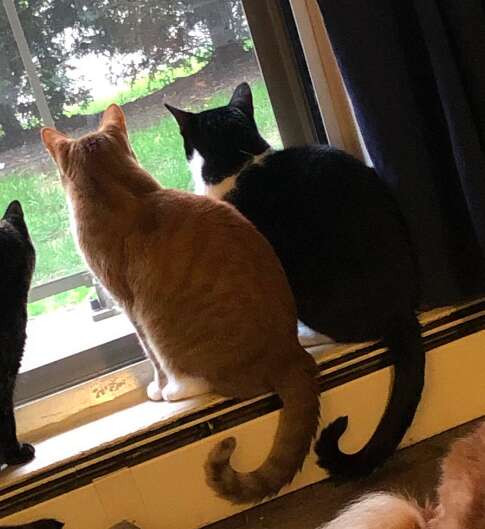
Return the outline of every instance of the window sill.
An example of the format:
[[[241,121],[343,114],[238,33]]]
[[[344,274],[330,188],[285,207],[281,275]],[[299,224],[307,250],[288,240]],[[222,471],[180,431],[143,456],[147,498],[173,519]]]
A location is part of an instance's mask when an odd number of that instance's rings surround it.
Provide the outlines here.
[[[71,466],[81,458],[109,451],[112,456],[113,447],[163,429],[163,436],[175,433],[178,428],[177,423],[187,418],[202,415],[204,420],[208,420],[212,415],[211,409],[230,401],[211,394],[174,403],[146,401],[145,387],[153,372],[148,360],[137,364],[44,399],[17,408],[16,413],[19,426],[19,438],[34,443],[36,448],[36,457],[26,465],[4,469],[0,474],[0,497],[7,490],[34,479],[39,475],[56,471],[65,466]],[[336,361],[362,346],[328,344],[308,348],[318,361]],[[246,406],[248,402],[234,404],[230,402],[230,410]],[[266,397],[262,396],[249,402],[256,402]]]
[[[109,414],[76,427],[67,429],[35,442],[36,456],[31,462],[23,466],[8,468],[0,473],[0,496],[4,489],[16,484],[66,465],[71,465],[82,457],[103,451],[132,438],[174,423],[190,414],[203,410],[207,410],[224,400],[220,397],[212,395],[205,396],[176,403],[143,401],[132,404],[121,410]]]
[[[20,407],[17,411],[19,425],[31,425],[29,431],[20,432],[19,437],[35,443],[37,457],[29,464],[4,470],[0,475],[0,502],[45,480],[50,481],[49,476],[62,476],[114,457],[159,442],[166,438],[201,425],[208,426],[217,418],[231,421],[235,413],[242,412],[240,422],[272,409],[267,406],[268,396],[262,396],[249,402],[237,402],[225,400],[215,395],[209,395],[176,403],[146,401],[144,386],[151,376],[151,367],[147,360],[45,399]],[[365,362],[372,362],[382,355],[383,349],[367,344],[325,345],[308,348],[321,367],[322,376],[328,380],[327,387],[334,387],[352,379],[342,377],[341,373]],[[467,325],[479,320],[484,327],[485,307],[483,303],[474,310],[475,304],[440,309],[422,315],[421,322],[425,327],[423,335],[429,342],[428,349],[439,346],[441,337],[451,336],[452,326]],[[35,424],[41,408],[44,414],[41,420],[51,420],[49,425],[36,429]],[[54,410],[60,401],[66,414]],[[247,410],[258,406],[260,401],[262,406],[252,415]],[[84,390],[86,397],[79,399],[75,394]],[[187,438],[185,444],[193,442]],[[475,332],[472,327],[467,333]],[[362,372],[355,377],[363,376]]]
[[[127,440],[96,451],[90,456],[82,455],[64,465],[13,486],[0,489],[0,524],[5,525],[21,524],[40,518],[55,518],[61,520],[71,529],[104,529],[121,520],[130,520],[140,527],[156,529],[162,519],[167,529],[198,529],[247,509],[250,505],[233,505],[217,497],[207,485],[203,469],[209,452],[215,444],[230,435],[237,437],[238,447],[233,459],[234,468],[243,472],[253,470],[267,457],[277,426],[279,402],[275,397],[269,396],[247,403],[222,402],[171,424],[167,429],[152,430],[143,436],[133,432]],[[485,336],[485,308],[482,303],[480,315],[462,314],[439,322],[425,339],[425,346],[428,353],[426,385],[422,401],[412,425],[400,447],[408,446],[484,415],[482,374],[485,368],[485,357],[482,353]],[[353,372],[342,369],[330,375],[329,371],[335,368],[335,360],[324,361],[319,379],[322,390],[323,421],[326,425],[344,412],[351,418],[351,427],[342,440],[342,450],[352,452],[360,448],[374,431],[385,405],[385,396],[391,382],[392,373],[384,353],[368,362],[362,359],[365,350],[356,351],[360,356]],[[290,486],[284,488],[279,494],[283,495],[325,479],[328,475],[315,465],[315,457],[312,450],[302,469]],[[368,368],[370,363],[377,364],[363,376],[362,363]],[[191,517],[187,517],[187,500],[189,496]],[[349,354],[342,362],[351,360]],[[176,475],[175,480],[165,478]]]

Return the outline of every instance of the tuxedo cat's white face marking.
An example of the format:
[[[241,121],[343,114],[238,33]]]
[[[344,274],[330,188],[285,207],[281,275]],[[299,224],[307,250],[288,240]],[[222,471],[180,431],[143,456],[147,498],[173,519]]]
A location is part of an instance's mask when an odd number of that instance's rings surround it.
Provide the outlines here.
[[[192,156],[189,161],[189,165],[193,180],[194,184],[194,193],[198,195],[207,195],[207,186],[203,179],[202,174],[202,170],[204,163],[204,159],[198,151],[194,149]]]

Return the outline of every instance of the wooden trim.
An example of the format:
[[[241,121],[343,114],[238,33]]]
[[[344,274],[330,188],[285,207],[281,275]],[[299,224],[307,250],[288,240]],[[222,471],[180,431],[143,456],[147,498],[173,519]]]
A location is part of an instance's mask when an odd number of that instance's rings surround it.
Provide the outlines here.
[[[363,152],[358,133],[358,128],[353,111],[328,35],[324,22],[317,4],[315,0],[306,0],[306,3],[312,25],[313,33],[317,45],[328,82],[330,93],[334,104],[337,117],[341,130],[345,149],[359,158],[363,159]]]

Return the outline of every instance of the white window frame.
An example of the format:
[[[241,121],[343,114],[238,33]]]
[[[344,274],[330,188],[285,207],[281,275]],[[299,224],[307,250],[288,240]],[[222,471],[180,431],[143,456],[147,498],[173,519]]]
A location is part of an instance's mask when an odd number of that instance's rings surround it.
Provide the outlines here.
[[[363,138],[360,132],[351,103],[344,85],[319,7],[316,0],[289,0],[291,5],[294,17],[311,76],[315,94],[325,126],[329,143],[352,154],[359,159],[371,165],[372,163],[366,149]]]

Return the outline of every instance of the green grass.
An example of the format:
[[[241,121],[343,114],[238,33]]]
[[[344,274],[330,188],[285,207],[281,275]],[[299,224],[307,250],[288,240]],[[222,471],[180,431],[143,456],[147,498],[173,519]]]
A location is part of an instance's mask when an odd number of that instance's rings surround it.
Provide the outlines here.
[[[0,211],[4,211],[10,200],[18,199],[22,204],[31,235],[37,250],[37,261],[33,284],[37,284],[73,273],[83,268],[81,261],[73,245],[69,230],[68,215],[64,194],[54,172],[46,173],[31,173],[27,171],[15,171],[0,180]]]
[[[13,171],[0,177],[0,212],[4,210],[10,201],[16,199],[22,203],[31,235],[37,251],[37,261],[33,284],[37,285],[53,279],[68,275],[84,269],[83,263],[74,246],[69,227],[68,214],[64,194],[53,166],[49,172]],[[190,175],[183,148],[183,143],[175,120],[170,116],[165,116],[156,125],[131,131],[130,140],[140,162],[165,188],[191,189]],[[252,84],[257,123],[263,136],[275,147],[281,146],[275,120],[266,89],[262,80]],[[29,315],[33,316],[77,303],[85,299],[90,293],[90,289],[80,288],[29,305]],[[226,104],[230,97],[230,91],[220,91],[202,106],[207,109]]]
[[[94,287],[81,286],[81,287],[57,294],[48,298],[32,303],[28,304],[28,314],[30,318],[44,314],[47,312],[52,312],[61,308],[66,309],[75,306],[88,298],[95,295],[95,291]]]
[[[131,83],[126,83],[124,87],[112,96],[108,98],[101,98],[81,104],[66,106],[63,113],[68,116],[79,115],[89,115],[98,113],[104,111],[109,104],[114,103],[121,105],[137,100],[161,89],[174,81],[175,79],[192,75],[199,71],[208,62],[193,56],[185,65],[174,68],[168,67],[161,68],[153,75],[140,78]]]

